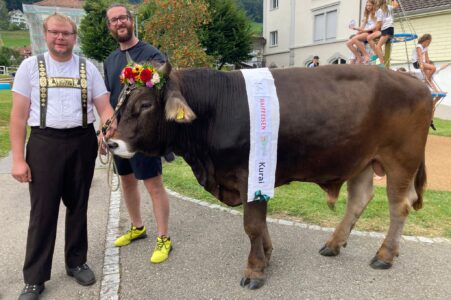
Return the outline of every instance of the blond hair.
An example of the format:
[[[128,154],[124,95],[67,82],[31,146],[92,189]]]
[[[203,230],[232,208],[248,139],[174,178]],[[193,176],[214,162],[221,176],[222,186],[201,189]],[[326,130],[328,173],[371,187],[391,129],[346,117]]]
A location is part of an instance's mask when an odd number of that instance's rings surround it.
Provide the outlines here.
[[[57,21],[69,23],[72,26],[73,32],[76,36],[77,32],[77,27],[75,22],[70,18],[62,14],[55,12],[54,14],[50,15],[44,19],[43,28],[45,33],[47,30],[47,25],[50,19],[56,19]]]
[[[370,11],[367,10],[366,5],[365,8],[364,16],[364,20],[363,24],[367,24],[369,19],[370,18],[374,20],[375,20],[375,9],[376,5],[375,0],[368,0],[367,3],[371,3],[373,6],[372,10]]]
[[[419,38],[418,43],[418,44],[422,44],[424,42],[432,39],[432,38],[431,34],[424,34]]]
[[[384,14],[385,15],[386,15],[390,12],[388,8],[388,5],[386,0],[376,0],[376,10],[381,9]]]

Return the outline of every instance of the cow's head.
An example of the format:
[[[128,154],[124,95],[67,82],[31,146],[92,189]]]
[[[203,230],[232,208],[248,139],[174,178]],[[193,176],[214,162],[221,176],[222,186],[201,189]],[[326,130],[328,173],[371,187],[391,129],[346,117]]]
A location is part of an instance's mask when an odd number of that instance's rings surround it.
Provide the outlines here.
[[[149,87],[145,85],[141,87],[135,83],[126,83],[121,93],[121,97],[126,97],[120,110],[120,121],[115,136],[108,141],[109,148],[115,154],[122,157],[129,158],[133,156],[135,152],[143,152],[150,155],[160,156],[164,154],[168,139],[167,135],[172,122],[183,123],[187,123],[193,121],[196,117],[194,113],[187,103],[180,91],[176,76],[170,76],[171,72],[171,64],[168,62],[156,68],[160,77],[164,83],[157,88],[157,86]]]

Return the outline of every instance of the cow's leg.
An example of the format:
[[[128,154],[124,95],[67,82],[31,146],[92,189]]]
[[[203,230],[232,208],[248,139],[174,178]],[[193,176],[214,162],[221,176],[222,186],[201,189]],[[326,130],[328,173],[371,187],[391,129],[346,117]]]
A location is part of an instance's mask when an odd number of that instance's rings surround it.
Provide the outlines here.
[[[244,228],[247,235],[249,236],[251,247],[248,259],[248,265],[244,272],[244,276],[241,280],[241,285],[245,286],[249,284],[249,289],[255,289],[259,288],[264,284],[265,278],[265,274],[264,272],[268,261],[272,251],[272,247],[266,223],[267,203],[262,201],[255,201],[257,202],[245,203],[244,206]]]
[[[263,248],[265,255],[266,260],[266,264],[269,265],[270,257],[271,259],[272,249],[273,251],[272,242],[269,233],[266,221],[265,223],[264,230],[263,229],[262,236]]]
[[[370,164],[365,170],[347,182],[348,198],[345,215],[340,223],[336,228],[334,232],[325,244],[319,251],[321,255],[328,256],[335,256],[339,254],[341,247],[345,247],[350,233],[352,229],[367,205],[374,195],[373,188],[373,170]]]
[[[405,222],[413,203],[417,201],[418,196],[415,190],[413,176],[408,174],[410,172],[403,172],[405,173],[387,177],[387,191],[389,204],[390,218],[390,225],[385,239],[375,256],[371,261],[370,266],[376,269],[387,269],[392,266],[394,257],[399,255],[399,243]]]

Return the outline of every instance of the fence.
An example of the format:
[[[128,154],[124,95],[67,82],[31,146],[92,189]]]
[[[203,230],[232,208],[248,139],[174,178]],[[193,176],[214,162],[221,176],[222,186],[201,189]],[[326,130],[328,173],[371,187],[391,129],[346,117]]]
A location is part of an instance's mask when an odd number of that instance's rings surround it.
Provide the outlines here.
[[[16,72],[18,67],[16,66],[7,67],[5,66],[0,66],[0,75],[11,75]]]

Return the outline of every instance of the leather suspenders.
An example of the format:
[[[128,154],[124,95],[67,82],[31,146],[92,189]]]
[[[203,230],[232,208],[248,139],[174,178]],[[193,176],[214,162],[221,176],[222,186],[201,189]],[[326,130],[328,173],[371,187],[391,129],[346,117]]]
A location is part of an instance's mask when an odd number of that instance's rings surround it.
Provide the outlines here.
[[[42,54],[37,56],[39,72],[40,106],[40,128],[46,128],[46,119],[48,96],[48,88],[77,88],[81,89],[82,127],[87,128],[87,112],[88,98],[87,89],[88,85],[87,81],[86,62],[84,58],[79,57],[79,70],[80,78],[54,77],[47,77],[46,68],[44,56]]]
[[[86,63],[85,59],[80,57],[79,60],[79,72],[80,76],[81,94],[82,119],[82,124],[83,128],[87,128],[87,100],[88,102],[87,88],[88,86],[86,68]]]
[[[47,103],[47,77],[45,64],[45,60],[43,55],[38,55],[37,60],[38,60],[39,76],[40,99],[40,127],[41,129],[45,128],[46,121]]]

